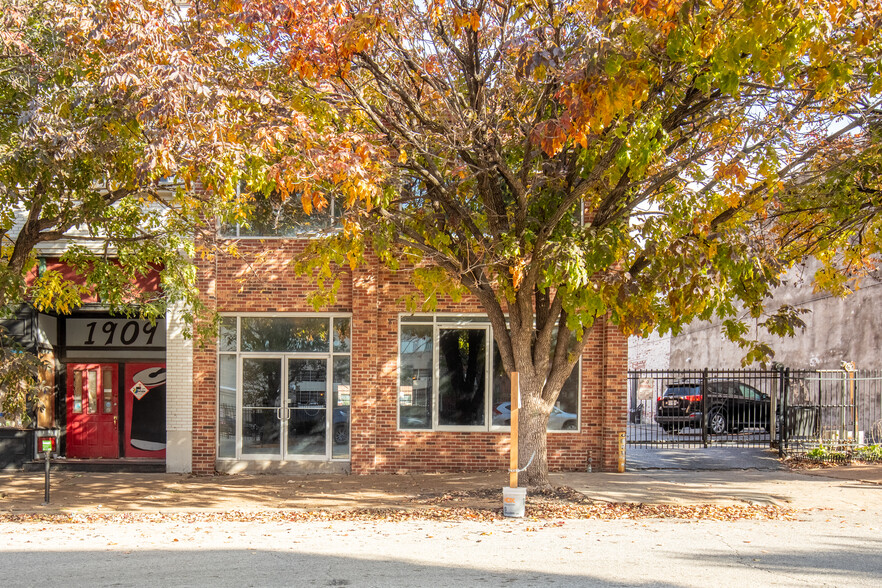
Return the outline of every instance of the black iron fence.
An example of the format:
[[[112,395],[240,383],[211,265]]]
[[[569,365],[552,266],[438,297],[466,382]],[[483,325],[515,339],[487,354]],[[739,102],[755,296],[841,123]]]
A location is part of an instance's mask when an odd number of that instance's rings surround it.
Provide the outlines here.
[[[816,370],[785,370],[783,416],[784,425],[781,433],[780,446],[783,453],[800,455],[819,449],[837,452],[848,452],[856,448],[882,443],[882,371]]]
[[[627,442],[632,445],[675,447],[723,445],[749,447],[769,447],[777,437],[784,374],[779,370],[699,370],[629,371],[629,420]]]
[[[793,370],[783,368],[772,370],[649,370],[629,372],[629,418],[627,444],[654,447],[678,447],[719,445],[749,447],[776,447],[783,453],[798,455],[820,450],[841,451],[882,443],[882,371],[820,370]]]

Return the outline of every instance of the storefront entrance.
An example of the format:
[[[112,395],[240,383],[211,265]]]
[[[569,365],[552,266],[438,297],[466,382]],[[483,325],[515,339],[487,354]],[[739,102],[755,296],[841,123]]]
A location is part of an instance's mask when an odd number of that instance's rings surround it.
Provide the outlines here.
[[[284,459],[295,456],[326,456],[328,360],[316,358],[290,358],[243,358],[243,410],[242,453],[270,458],[280,456]],[[284,395],[280,394],[283,389],[288,392]]]
[[[350,383],[350,360],[349,317],[333,316],[273,316],[250,315],[241,317],[229,316],[222,318],[219,361],[218,402],[218,458],[256,461],[322,461],[349,459]]]
[[[74,458],[119,458],[119,429],[118,368],[117,364],[67,364],[67,456]]]

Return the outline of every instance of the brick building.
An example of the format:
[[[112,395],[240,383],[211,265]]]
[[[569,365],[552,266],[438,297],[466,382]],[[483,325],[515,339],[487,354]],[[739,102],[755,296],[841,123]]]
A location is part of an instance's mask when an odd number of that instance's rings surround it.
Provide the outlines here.
[[[218,340],[189,343],[173,335],[179,326],[173,312],[168,317],[168,470],[206,474],[218,471],[349,471],[360,474],[414,471],[463,471],[508,468],[508,379],[495,355],[491,328],[475,300],[442,301],[436,314],[409,314],[400,300],[409,290],[408,279],[374,263],[340,275],[341,285],[336,303],[317,313],[306,299],[315,284],[296,275],[287,264],[305,245],[303,238],[254,238],[236,233],[238,256],[220,255],[199,264],[201,289],[209,306],[222,316]],[[581,360],[562,393],[549,422],[548,453],[551,470],[615,469],[618,433],[625,429],[627,341],[615,327],[602,322],[596,326]]]
[[[315,283],[295,275],[288,263],[307,243],[303,230],[313,230],[303,217],[290,212],[279,227],[279,211],[270,209],[271,225],[258,214],[249,227],[223,227],[220,237],[236,239],[238,256],[222,254],[197,262],[199,285],[207,305],[222,317],[217,339],[196,341],[183,337],[183,312],[174,307],[155,325],[133,319],[110,316],[97,300],[90,300],[72,316],[50,316],[33,312],[13,322],[20,326],[33,325],[32,347],[55,363],[46,380],[48,392],[38,426],[58,432],[60,453],[69,463],[79,458],[120,462],[150,462],[169,471],[208,474],[218,471],[349,471],[359,474],[413,471],[459,471],[504,469],[508,467],[510,381],[495,356],[492,328],[475,300],[441,301],[437,313],[409,314],[401,300],[410,290],[408,275],[387,270],[377,262],[338,275],[341,284],[335,304],[316,312],[307,299]],[[615,469],[618,435],[625,430],[627,341],[615,327],[599,322],[549,421],[548,458],[552,470]],[[137,287],[157,288],[153,275]]]

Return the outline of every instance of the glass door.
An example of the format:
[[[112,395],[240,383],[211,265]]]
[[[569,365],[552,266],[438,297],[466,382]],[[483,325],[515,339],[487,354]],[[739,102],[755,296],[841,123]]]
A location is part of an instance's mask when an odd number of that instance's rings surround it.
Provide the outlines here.
[[[287,421],[285,451],[285,456],[327,456],[327,443],[326,439],[327,423],[328,360],[324,358],[287,358],[287,403],[283,416]]]
[[[282,358],[242,358],[242,417],[241,421],[242,453],[254,456],[277,457],[281,455],[283,431],[282,424],[286,416],[281,406],[282,374]]]

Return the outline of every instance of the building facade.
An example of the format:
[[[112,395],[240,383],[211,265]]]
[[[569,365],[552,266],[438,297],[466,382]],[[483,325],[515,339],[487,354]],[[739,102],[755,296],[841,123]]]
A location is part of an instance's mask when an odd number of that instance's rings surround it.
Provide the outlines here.
[[[60,437],[59,454],[70,462],[80,459],[162,463],[167,472],[206,474],[243,471],[387,473],[496,470],[508,468],[510,433],[510,382],[495,351],[492,328],[475,299],[441,300],[436,313],[407,313],[403,299],[412,292],[408,273],[388,271],[376,259],[354,270],[339,271],[340,288],[335,303],[315,311],[309,300],[316,283],[295,273],[289,263],[304,250],[316,219],[291,212],[279,230],[279,211],[268,206],[266,219],[257,214],[249,227],[222,227],[220,239],[235,239],[237,255],[222,253],[197,261],[199,287],[207,307],[221,316],[218,337],[187,339],[183,309],[172,307],[158,323],[109,315],[99,300],[89,299],[71,316],[49,316],[30,309],[8,324],[31,337],[27,347],[41,354],[51,366],[45,377],[35,425]],[[625,431],[627,342],[616,327],[599,320],[549,419],[548,459],[551,470],[612,470],[616,468],[619,434]],[[153,290],[160,285],[154,274],[133,287]],[[69,271],[53,257],[43,261],[57,271]]]
[[[35,457],[34,434],[58,436],[57,454],[65,458],[94,460],[127,459],[159,462],[165,460],[166,436],[166,349],[167,335],[164,318],[154,322],[110,315],[98,299],[86,295],[81,306],[69,316],[37,312],[32,306],[24,305],[1,325],[8,340],[37,355],[44,363],[40,388],[29,404],[28,419],[12,419],[0,415],[0,438],[19,439],[18,443],[8,440],[0,450],[0,467],[19,467],[21,463]],[[42,258],[39,271],[55,270],[74,281],[81,281],[71,270],[55,257]],[[135,289],[153,291],[158,287],[158,274],[152,273],[132,285]]]
[[[308,300],[315,282],[296,275],[287,265],[306,245],[305,239],[239,239],[236,256],[220,254],[199,264],[201,288],[206,302],[222,317],[218,339],[198,341],[189,347],[168,340],[168,470],[207,474],[219,471],[349,471],[359,474],[380,473],[496,470],[507,468],[509,439],[509,381],[494,353],[492,329],[475,300],[442,301],[434,314],[408,314],[402,300],[410,291],[407,274],[389,271],[376,262],[338,275],[341,284],[336,302],[316,313]],[[627,342],[615,326],[599,322],[549,421],[548,456],[551,470],[615,469],[619,433],[625,430]],[[170,314],[168,333],[178,328]]]

